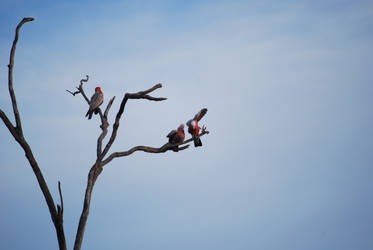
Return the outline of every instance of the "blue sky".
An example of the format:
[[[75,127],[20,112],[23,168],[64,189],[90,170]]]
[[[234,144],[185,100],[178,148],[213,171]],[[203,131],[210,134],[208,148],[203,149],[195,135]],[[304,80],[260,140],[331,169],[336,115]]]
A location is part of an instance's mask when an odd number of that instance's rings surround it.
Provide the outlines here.
[[[57,181],[62,181],[65,207],[65,230],[68,246],[72,247],[82,206],[88,171],[94,161],[96,140],[100,132],[98,118],[87,121],[84,117],[87,107],[82,98],[69,95],[64,89],[73,89],[87,73],[91,78],[85,87],[88,96],[98,84],[104,92],[106,101],[116,95],[109,119],[113,120],[124,93],[144,90],[159,82],[164,86],[153,95],[168,97],[167,101],[159,103],[133,100],[127,104],[113,151],[123,151],[135,145],[161,146],[165,141],[168,132],[189,119],[202,107],[210,109],[202,121],[212,133],[202,138],[204,147],[178,153],[154,154],[136,153],[128,157],[115,160],[104,169],[95,186],[82,249],[180,250],[259,249],[267,250],[346,249],[368,250],[373,248],[373,202],[371,198],[373,169],[372,164],[373,90],[371,71],[373,64],[373,5],[371,1],[100,1],[66,1],[59,3],[48,1],[6,1],[0,9],[0,106],[10,117],[12,113],[7,87],[7,63],[16,25],[24,16],[32,16],[36,20],[23,26],[15,57],[14,83],[25,135],[31,145],[55,200],[58,198]],[[4,126],[0,125],[0,200],[0,247],[6,249],[57,249],[57,243],[54,229],[43,197],[21,149]]]

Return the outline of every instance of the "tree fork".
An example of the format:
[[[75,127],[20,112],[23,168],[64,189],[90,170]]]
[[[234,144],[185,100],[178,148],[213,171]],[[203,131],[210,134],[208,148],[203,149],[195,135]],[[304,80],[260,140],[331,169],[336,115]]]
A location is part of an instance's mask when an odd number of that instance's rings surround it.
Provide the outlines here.
[[[35,158],[32,152],[31,148],[25,139],[23,133],[20,116],[17,105],[16,98],[13,86],[13,78],[14,58],[19,35],[19,31],[23,24],[34,20],[34,18],[27,17],[29,18],[23,18],[16,28],[15,37],[11,49],[9,62],[8,69],[8,86],[9,92],[11,99],[12,105],[16,126],[12,124],[4,112],[0,108],[0,116],[12,135],[19,144],[23,149],[31,167],[34,173],[44,197],[48,207],[51,218],[55,227],[59,246],[60,250],[66,250],[66,244],[63,226],[62,214],[59,215],[56,209],[55,204],[46,182]]]

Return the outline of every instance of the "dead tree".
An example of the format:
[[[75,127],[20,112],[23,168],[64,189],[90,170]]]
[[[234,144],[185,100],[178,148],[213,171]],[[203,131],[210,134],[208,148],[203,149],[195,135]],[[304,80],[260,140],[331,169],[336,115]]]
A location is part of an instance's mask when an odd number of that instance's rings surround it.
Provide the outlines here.
[[[145,99],[151,101],[162,101],[168,99],[161,97],[154,97],[149,94],[155,90],[162,87],[160,83],[147,90],[134,93],[126,93],[122,100],[113,125],[111,135],[104,148],[102,143],[108,132],[109,123],[107,117],[115,97],[110,100],[107,105],[103,113],[99,107],[98,112],[101,122],[101,132],[97,140],[97,156],[95,161],[89,172],[83,206],[75,239],[74,250],[79,250],[81,247],[90,206],[92,192],[94,185],[104,166],[116,158],[127,156],[137,151],[141,151],[149,153],[163,153],[175,149],[177,146],[179,151],[189,148],[189,143],[193,141],[193,137],[181,143],[176,144],[166,143],[160,147],[138,146],[133,147],[126,151],[108,153],[112,145],[116,138],[121,118],[127,101],[131,99]],[[5,113],[0,108],[0,117],[14,138],[23,149],[40,187],[46,201],[52,221],[55,227],[60,250],[66,250],[66,243],[63,226],[63,199],[60,182],[58,182],[58,187],[60,203],[55,205],[55,203],[37,162],[28,143],[24,137],[19,113],[13,86],[13,72],[15,51],[20,29],[24,23],[29,22],[34,20],[34,18],[25,18],[16,26],[15,36],[11,50],[8,68],[8,85],[15,121],[15,125],[11,122]],[[91,103],[83,90],[83,83],[88,81],[88,74],[86,79],[82,79],[75,92],[67,91],[73,95],[81,94],[87,103]],[[204,126],[198,136],[202,136],[209,133]]]

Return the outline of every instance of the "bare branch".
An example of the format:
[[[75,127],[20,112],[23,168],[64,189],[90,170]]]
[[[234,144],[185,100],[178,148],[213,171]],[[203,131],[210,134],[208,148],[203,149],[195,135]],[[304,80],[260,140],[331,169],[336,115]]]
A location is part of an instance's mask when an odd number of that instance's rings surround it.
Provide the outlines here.
[[[146,99],[152,101],[163,101],[168,99],[163,97],[154,97],[149,94],[155,90],[162,87],[160,83],[147,90],[134,93],[126,93],[123,98],[114,122],[111,136],[103,151],[102,148],[102,142],[107,134],[109,125],[108,120],[108,114],[115,98],[115,96],[109,101],[103,114],[100,108],[97,109],[101,120],[100,128],[103,130],[97,140],[97,157],[96,161],[89,171],[84,201],[74,244],[74,250],[80,250],[83,238],[90,207],[91,196],[94,185],[104,166],[115,158],[127,156],[137,151],[141,151],[151,153],[163,153],[167,151],[172,150],[177,152],[186,149],[190,147],[189,143],[196,138],[191,138],[181,143],[176,144],[166,143],[162,146],[158,148],[143,146],[137,146],[122,152],[113,152],[110,156],[103,160],[116,138],[117,133],[121,117],[128,99]],[[13,78],[14,56],[20,28],[24,23],[35,20],[32,18],[24,18],[17,26],[15,36],[11,50],[8,68],[8,84],[16,125],[14,125],[0,108],[0,117],[10,132],[23,149],[37,180],[46,202],[53,222],[56,230],[60,250],[66,250],[66,244],[63,226],[63,218],[64,206],[60,180],[58,183],[58,190],[60,199],[60,203],[56,207],[47,185],[41,171],[28,143],[24,138],[22,128],[20,116],[13,87]],[[89,77],[87,74],[85,79],[81,79],[78,87],[76,87],[77,91],[65,90],[69,93],[74,96],[80,93],[88,104],[90,104],[90,100],[86,95],[83,88],[83,83],[89,81]],[[200,137],[209,133],[203,125],[202,132],[196,137]]]
[[[86,74],[86,79],[81,79],[79,87],[77,88],[80,92],[88,104],[90,104],[90,101],[86,95],[83,89],[83,82],[88,82],[89,78],[88,74],[87,76]]]
[[[166,100],[166,98],[157,98],[146,95],[163,85],[158,84],[145,91],[140,92],[131,94],[125,94],[121,103],[120,108],[116,116],[115,122],[113,126],[112,134],[108,142],[103,151],[101,153],[102,139],[106,136],[108,124],[107,120],[107,116],[110,108],[114,99],[114,98],[111,99],[103,115],[100,109],[98,111],[100,115],[101,119],[101,126],[102,132],[98,139],[97,146],[97,158],[96,162],[92,167],[90,171],[88,176],[87,185],[83,206],[82,212],[80,218],[74,244],[74,250],[80,250],[84,234],[86,224],[89,212],[91,198],[91,194],[95,183],[99,175],[102,171],[102,167],[103,165],[102,160],[103,158],[110,148],[116,137],[116,135],[119,125],[119,121],[124,110],[125,105],[128,99],[146,99],[150,100],[159,101]]]
[[[154,101],[162,101],[168,99],[166,98],[158,98],[147,95],[148,94],[157,89],[162,87],[162,84],[159,83],[147,90],[138,92],[136,93],[126,93],[123,98],[121,103],[120,108],[116,116],[115,122],[113,125],[113,129],[112,134],[100,157],[101,160],[106,155],[110,148],[116,137],[117,131],[119,127],[119,125],[120,119],[123,113],[126,103],[128,99],[146,99]]]
[[[193,141],[193,137],[189,139],[184,141],[184,142],[176,144],[167,143],[162,146],[158,148],[151,147],[145,146],[138,146],[134,147],[127,151],[119,152],[115,152],[109,155],[106,159],[102,161],[102,166],[106,165],[107,164],[112,160],[115,158],[127,156],[137,151],[141,151],[149,153],[163,153],[170,150],[174,150],[176,146],[178,151],[180,151],[187,149],[190,146],[188,145],[181,147],[178,146],[184,145]],[[205,127],[203,127],[202,132],[197,136],[200,137],[210,132],[208,131],[207,131]]]
[[[58,190],[59,192],[61,205],[57,205],[57,216],[56,228],[57,230],[60,234],[58,238],[60,246],[60,249],[66,249],[65,237],[64,233],[63,222],[63,217],[64,207],[63,198],[62,194],[60,181],[58,181]]]
[[[153,86],[153,87],[149,89],[144,91],[140,91],[134,94],[130,94],[133,95],[138,95],[142,96],[150,93],[159,88],[162,88],[162,84],[160,83],[157,84]]]
[[[26,141],[23,137],[19,138],[15,137],[15,138],[19,143],[24,150],[26,157],[28,160],[36,177],[49,209],[50,214],[53,222],[56,229],[58,241],[59,243],[60,249],[66,249],[66,244],[65,239],[62,222],[60,222],[58,218],[58,214],[52,197],[41,171],[36,160],[35,159],[30,147]]]
[[[108,113],[110,109],[115,98],[115,95],[109,102],[106,108],[104,113],[104,117],[107,118]]]
[[[99,111],[98,111],[100,115],[101,121],[102,124],[100,126],[102,130],[102,132],[98,138],[97,143],[97,158],[99,157],[102,151],[102,141],[106,135],[107,133],[107,129],[109,125],[108,121],[107,120],[107,116],[110,109],[115,98],[115,95],[109,102],[105,110],[104,115],[102,115],[102,112],[100,108]]]
[[[60,181],[58,181],[58,189],[60,197],[61,206],[59,207],[61,208],[60,211],[60,216],[59,216],[61,219],[62,221],[63,213],[64,206],[63,203],[63,199],[62,194]]]
[[[50,215],[56,229],[56,232],[60,249],[66,250],[66,245],[63,227],[59,220],[55,204],[52,197],[45,180],[39,167],[37,162],[34,157],[31,148],[23,136],[21,121],[18,109],[15,95],[13,85],[13,77],[14,57],[20,29],[23,24],[34,20],[34,18],[23,18],[23,20],[18,24],[16,28],[16,32],[15,36],[11,50],[10,57],[10,61],[8,67],[8,86],[14,113],[16,124],[15,128],[13,125],[5,114],[1,109],[0,112],[0,116],[12,135],[19,144],[23,149],[37,180],[40,188],[43,194],[49,210]]]
[[[81,248],[82,242],[84,235],[85,228],[89,213],[90,207],[91,196],[94,185],[97,179],[97,178],[102,171],[102,167],[101,167],[99,162],[96,162],[92,167],[89,172],[88,177],[84,200],[83,207],[79,222],[74,244],[74,250],[80,250]]]
[[[159,97],[160,98],[156,97],[153,97],[148,95],[144,95],[140,97],[139,96],[135,96],[128,99],[147,99],[153,101],[160,101],[167,100],[167,98]]]
[[[16,129],[8,118],[4,112],[0,109],[0,116],[6,126],[13,136],[14,137],[18,137],[19,135],[17,133]]]
[[[79,90],[74,92],[72,92],[68,90],[65,90],[74,96],[77,94],[81,93],[80,92]]]
[[[21,136],[23,134],[22,129],[20,117],[18,109],[15,95],[13,87],[13,77],[14,57],[16,48],[17,40],[18,42],[19,31],[23,24],[34,20],[34,18],[23,18],[21,22],[17,25],[16,30],[15,38],[14,39],[10,54],[10,58],[8,68],[8,86],[11,99],[12,103],[13,110],[16,123],[16,127],[17,131]]]
[[[86,75],[86,79],[81,79],[80,81],[80,85],[83,85],[83,82],[88,82],[89,78],[89,75]]]
[[[88,82],[89,78],[88,74],[87,76],[86,74],[86,79],[82,79],[80,80],[80,84],[77,88],[77,91],[73,92],[69,90],[65,90],[74,96],[77,94],[81,93],[84,98],[89,105],[90,103],[90,101],[86,95],[83,89],[83,82]]]

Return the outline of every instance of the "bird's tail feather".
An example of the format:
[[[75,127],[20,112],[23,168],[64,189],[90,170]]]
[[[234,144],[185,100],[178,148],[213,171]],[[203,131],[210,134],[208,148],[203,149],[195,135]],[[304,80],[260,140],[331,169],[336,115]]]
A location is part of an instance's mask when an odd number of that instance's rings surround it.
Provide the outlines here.
[[[92,112],[90,112],[90,110],[86,113],[85,117],[89,116],[88,117],[88,119],[91,119],[92,117]]]
[[[197,147],[202,146],[202,142],[201,142],[200,138],[195,138],[194,141],[194,146]]]

